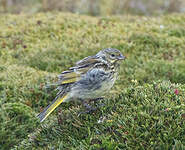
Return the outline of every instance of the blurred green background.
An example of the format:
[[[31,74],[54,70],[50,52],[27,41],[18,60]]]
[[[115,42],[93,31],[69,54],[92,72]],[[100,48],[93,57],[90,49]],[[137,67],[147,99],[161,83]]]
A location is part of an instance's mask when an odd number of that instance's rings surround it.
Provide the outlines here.
[[[0,0],[1,5],[0,10],[1,13],[7,12],[10,13],[20,13],[24,12],[29,13],[33,13],[45,11],[52,11],[56,10],[59,11],[76,13],[81,14],[86,14],[95,16],[100,15],[115,15],[119,14],[119,15],[128,13],[140,15],[153,15],[164,14],[168,13],[177,12],[181,13],[185,12],[185,0]]]

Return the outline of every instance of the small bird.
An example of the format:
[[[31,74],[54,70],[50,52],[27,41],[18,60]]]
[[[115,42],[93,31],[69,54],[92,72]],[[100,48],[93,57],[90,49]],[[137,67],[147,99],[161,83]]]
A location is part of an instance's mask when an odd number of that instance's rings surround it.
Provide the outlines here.
[[[122,55],[120,51],[114,48],[107,48],[98,52],[96,55],[87,57],[77,62],[75,66],[70,68],[69,69],[69,70],[63,72],[58,76],[57,87],[58,92],[56,98],[37,116],[40,120],[40,122],[44,121],[49,114],[58,106],[63,102],[74,101],[78,100],[79,101],[83,102],[87,100],[97,100],[110,90],[114,83],[117,78],[120,59],[121,60],[125,59],[125,56]]]

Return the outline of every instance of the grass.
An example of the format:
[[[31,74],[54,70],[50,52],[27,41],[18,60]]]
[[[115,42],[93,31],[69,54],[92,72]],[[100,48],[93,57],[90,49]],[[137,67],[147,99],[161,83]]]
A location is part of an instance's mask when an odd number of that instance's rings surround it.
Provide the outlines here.
[[[184,149],[185,145],[184,139],[185,127],[185,38],[185,31],[183,27],[185,24],[185,15],[181,14],[176,14],[150,18],[146,17],[134,16],[92,17],[63,13],[42,13],[31,15],[0,15],[0,113],[0,149],[107,149]],[[78,114],[82,109],[80,105],[76,105],[72,103],[62,104],[41,125],[35,116],[55,97],[55,91],[49,91],[45,89],[45,85],[56,80],[58,74],[62,71],[74,65],[76,61],[89,55],[94,55],[100,50],[107,47],[111,47],[118,48],[128,58],[121,65],[119,78],[114,87],[104,100],[105,106],[98,110],[92,114],[84,114],[79,117]]]

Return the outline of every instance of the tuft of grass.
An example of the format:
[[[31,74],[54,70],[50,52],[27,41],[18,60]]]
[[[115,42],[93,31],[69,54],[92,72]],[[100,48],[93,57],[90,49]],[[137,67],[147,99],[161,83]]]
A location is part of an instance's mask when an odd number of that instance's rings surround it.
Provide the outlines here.
[[[70,147],[72,149],[136,149],[142,148],[149,149],[157,148],[155,149],[170,149],[179,147],[183,148],[184,128],[184,104],[185,92],[184,85],[178,85],[163,81],[154,82],[150,84],[147,83],[141,86],[135,81],[133,81],[129,88],[124,89],[120,94],[115,97],[104,101],[105,107],[102,108],[90,115],[84,114],[79,117],[78,115],[79,109],[71,107],[67,109],[64,107],[57,116],[54,116],[42,124],[37,130],[29,136],[31,140],[25,139],[24,144],[20,144],[16,149],[20,149],[24,147],[28,149],[32,147],[36,149],[39,148],[55,148],[66,149]],[[178,94],[174,91],[178,90]],[[27,147],[24,146],[26,142]],[[28,142],[31,141],[31,144]]]
[[[185,126],[184,122],[185,94],[185,42],[183,25],[185,26],[183,14],[176,14],[150,18],[146,17],[134,16],[92,17],[57,12],[55,13],[40,13],[32,15],[21,14],[19,15],[0,15],[0,113],[0,149],[93,149],[184,149],[184,138]],[[87,56],[96,54],[100,50],[109,47],[113,47],[118,49],[128,58],[121,64],[120,75],[114,87],[104,101],[100,101],[106,105],[92,114],[84,114],[78,117],[78,113],[82,110],[81,105],[76,105],[72,103],[63,104],[52,113],[44,123],[40,124],[35,115],[48,105],[55,96],[56,91],[46,89],[47,84],[56,81],[58,74],[66,69],[73,66],[75,62]]]

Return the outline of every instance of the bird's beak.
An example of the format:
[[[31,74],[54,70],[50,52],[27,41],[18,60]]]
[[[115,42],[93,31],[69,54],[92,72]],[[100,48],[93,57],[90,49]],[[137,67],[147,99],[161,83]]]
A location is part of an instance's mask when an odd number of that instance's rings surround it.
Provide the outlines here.
[[[123,60],[127,58],[121,54],[118,58],[118,60]]]

